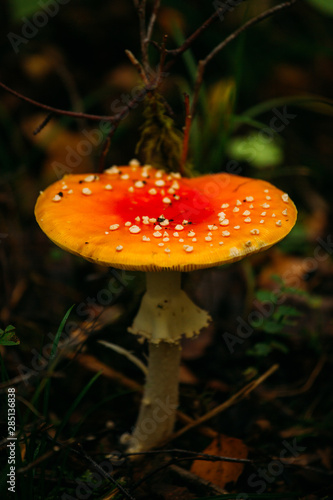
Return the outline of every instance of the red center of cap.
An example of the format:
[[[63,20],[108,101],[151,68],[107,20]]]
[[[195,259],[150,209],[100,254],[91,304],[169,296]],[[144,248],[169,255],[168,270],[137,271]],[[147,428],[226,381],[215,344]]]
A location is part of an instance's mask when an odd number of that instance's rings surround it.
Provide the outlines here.
[[[146,189],[139,192],[130,193],[124,198],[118,201],[116,205],[116,211],[121,216],[124,221],[132,221],[139,216],[140,218],[146,216],[157,219],[162,215],[170,221],[171,225],[181,224],[185,219],[189,223],[195,225],[212,219],[216,210],[212,206],[208,197],[198,190],[182,186],[174,195],[166,193],[163,197],[159,192],[154,195],[149,194]],[[169,199],[171,203],[165,203],[165,199]],[[175,198],[179,195],[179,199]]]

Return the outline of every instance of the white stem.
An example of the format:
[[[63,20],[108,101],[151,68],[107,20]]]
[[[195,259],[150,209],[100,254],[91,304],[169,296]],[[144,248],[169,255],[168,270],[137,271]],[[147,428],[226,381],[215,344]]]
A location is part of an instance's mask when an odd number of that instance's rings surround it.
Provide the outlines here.
[[[197,307],[181,289],[181,274],[177,272],[159,272],[154,273],[147,273],[147,290],[142,300],[140,308],[130,331],[147,338],[149,342],[149,354],[148,371],[144,393],[137,423],[128,444],[130,453],[147,450],[156,446],[165,440],[173,431],[178,403],[179,368],[181,355],[180,340],[183,334],[189,337],[195,336],[203,327],[208,325],[210,318],[207,312]]]
[[[147,375],[145,388],[138,419],[130,440],[129,452],[135,452],[149,450],[165,440],[173,431],[178,403],[179,369],[181,353],[180,345],[173,343],[162,342],[158,345],[150,343],[149,350],[148,375]]]
[[[155,272],[146,272],[146,290],[150,295],[160,299],[166,299],[169,295],[173,296],[177,294],[181,291],[181,273],[176,271],[170,271],[168,272],[163,272],[159,273]]]

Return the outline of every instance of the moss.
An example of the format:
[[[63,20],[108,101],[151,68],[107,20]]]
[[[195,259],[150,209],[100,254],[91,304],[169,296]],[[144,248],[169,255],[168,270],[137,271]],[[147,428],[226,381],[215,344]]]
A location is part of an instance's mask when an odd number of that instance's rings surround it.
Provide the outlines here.
[[[147,164],[151,164],[155,167],[174,172],[180,171],[180,162],[182,153],[183,139],[183,133],[175,127],[173,119],[166,114],[166,106],[162,97],[157,94],[151,94],[146,97],[144,115],[144,122],[141,128],[141,137],[136,147],[136,154]]]

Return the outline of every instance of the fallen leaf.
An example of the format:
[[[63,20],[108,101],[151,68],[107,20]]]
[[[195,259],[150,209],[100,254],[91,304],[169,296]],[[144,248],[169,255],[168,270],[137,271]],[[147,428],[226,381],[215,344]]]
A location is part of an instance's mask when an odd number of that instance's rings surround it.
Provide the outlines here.
[[[181,363],[179,374],[179,381],[184,384],[194,385],[198,384],[199,380],[195,375],[186,365],[182,364]]]
[[[19,445],[20,449],[21,460],[23,461],[25,460],[26,452],[26,445],[24,443],[20,443]]]
[[[244,465],[239,463],[220,461],[215,462],[198,460],[194,462],[191,468],[191,472],[208,481],[222,488],[231,482],[235,483],[243,471]],[[242,459],[247,458],[248,452],[248,448],[241,440],[223,435],[218,435],[203,452],[204,454],[216,455],[224,457]]]

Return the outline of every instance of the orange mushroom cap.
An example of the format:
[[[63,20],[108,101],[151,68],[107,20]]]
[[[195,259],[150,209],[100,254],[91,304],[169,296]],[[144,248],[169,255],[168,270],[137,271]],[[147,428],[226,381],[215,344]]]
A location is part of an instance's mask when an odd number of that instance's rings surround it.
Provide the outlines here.
[[[140,167],[133,162],[130,166],[112,167],[99,175],[76,174],[67,176],[51,185],[39,196],[35,210],[36,219],[41,228],[54,243],[66,250],[98,264],[129,270],[154,271],[187,271],[229,263],[240,259],[247,255],[269,248],[287,235],[296,222],[297,210],[287,194],[265,181],[242,177],[224,173],[183,179],[178,173],[170,173],[147,166]]]

